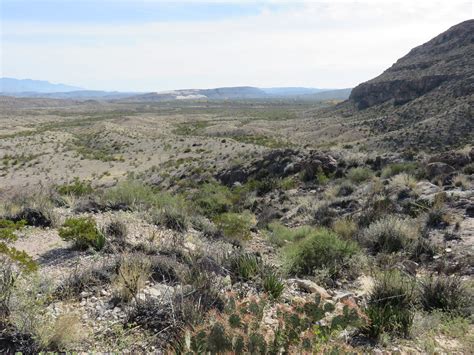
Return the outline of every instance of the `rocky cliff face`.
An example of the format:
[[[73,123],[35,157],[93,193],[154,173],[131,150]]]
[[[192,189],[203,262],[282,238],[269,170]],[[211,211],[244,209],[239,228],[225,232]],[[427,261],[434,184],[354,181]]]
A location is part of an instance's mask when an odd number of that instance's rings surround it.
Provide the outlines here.
[[[474,19],[456,25],[424,44],[413,49],[378,77],[359,85],[353,89],[349,99],[338,107],[355,127],[364,129],[369,132],[367,144],[390,149],[422,149],[434,151],[446,149],[471,143],[474,139]]]
[[[422,45],[413,49],[405,56],[400,59],[391,67],[379,76],[354,88],[349,99],[355,104],[358,109],[364,109],[390,101],[395,105],[401,105],[418,98],[434,90],[441,90],[446,95],[457,97],[471,95],[474,90],[474,20],[469,20],[452,27],[448,30]]]

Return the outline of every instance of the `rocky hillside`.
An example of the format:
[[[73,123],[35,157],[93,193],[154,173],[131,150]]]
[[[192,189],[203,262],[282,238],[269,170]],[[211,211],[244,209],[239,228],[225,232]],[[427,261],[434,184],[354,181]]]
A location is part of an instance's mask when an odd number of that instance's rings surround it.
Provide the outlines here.
[[[474,19],[456,25],[424,44],[413,49],[378,77],[361,84],[352,90],[349,101],[355,107],[357,115],[365,119],[375,133],[382,134],[377,141],[380,145],[430,147],[437,149],[442,146],[454,146],[473,139],[474,126],[472,112],[472,107],[474,88]]]

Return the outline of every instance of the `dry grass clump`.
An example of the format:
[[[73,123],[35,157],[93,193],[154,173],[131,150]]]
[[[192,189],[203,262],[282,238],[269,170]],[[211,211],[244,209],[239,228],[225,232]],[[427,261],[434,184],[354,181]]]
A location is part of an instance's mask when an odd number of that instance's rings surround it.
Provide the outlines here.
[[[390,178],[389,185],[392,189],[408,189],[412,190],[416,188],[417,181],[416,178],[409,174],[405,173],[400,173]]]
[[[417,239],[419,233],[417,228],[412,221],[392,215],[388,215],[372,223],[362,233],[362,243],[375,253],[381,252],[392,253],[402,251],[410,247],[413,242]]]
[[[149,259],[143,255],[137,254],[123,255],[117,273],[117,274],[114,280],[114,287],[116,291],[116,296],[123,301],[128,302],[135,298],[139,291],[144,288],[151,275],[151,263]]]
[[[420,282],[420,299],[423,310],[430,311],[437,309],[446,312],[456,313],[459,314],[466,310],[464,309],[471,304],[472,298],[470,301],[468,292],[460,278],[455,276],[434,276],[432,275]]]
[[[82,325],[79,317],[75,314],[64,314],[53,320],[52,324],[41,328],[39,336],[40,342],[40,347],[44,349],[59,351],[64,351],[74,349],[74,346],[79,345],[82,340],[86,337],[85,331]]]
[[[377,276],[374,286],[369,296],[365,313],[369,319],[368,325],[362,328],[363,332],[372,339],[379,340],[384,334],[397,335],[406,337],[409,335],[414,316],[414,308],[416,304],[416,289],[414,280],[404,275],[397,270],[390,270]]]
[[[358,227],[356,223],[349,217],[344,217],[346,218],[341,218],[334,221],[332,227],[333,231],[337,234],[343,238],[347,240],[351,239],[355,236],[358,231]]]
[[[466,190],[469,189],[472,185],[472,183],[470,183],[469,178],[465,175],[457,175],[453,178],[452,183],[453,185],[462,189],[462,190]]]

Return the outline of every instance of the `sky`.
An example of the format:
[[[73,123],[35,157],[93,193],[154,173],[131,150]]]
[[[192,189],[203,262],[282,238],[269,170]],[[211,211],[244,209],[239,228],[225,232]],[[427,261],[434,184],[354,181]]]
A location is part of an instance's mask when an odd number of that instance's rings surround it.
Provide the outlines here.
[[[29,78],[73,85],[89,89],[146,92],[188,88],[207,88],[245,85],[262,87],[295,86],[326,88],[342,88],[351,87],[378,75],[414,47],[423,43],[457,23],[473,18],[474,1],[456,0],[368,0],[350,1],[344,0],[242,1],[209,0],[205,1],[111,0],[0,0],[1,40],[0,68],[2,77]]]

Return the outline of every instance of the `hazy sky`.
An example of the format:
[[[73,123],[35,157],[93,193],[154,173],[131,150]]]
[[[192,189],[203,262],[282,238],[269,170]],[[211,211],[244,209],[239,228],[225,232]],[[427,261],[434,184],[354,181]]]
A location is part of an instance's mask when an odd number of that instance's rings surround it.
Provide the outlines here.
[[[94,89],[130,91],[157,91],[182,88],[203,88],[245,85],[265,87],[278,86],[299,86],[333,88],[350,87],[376,76],[415,46],[423,43],[455,24],[473,17],[473,1],[455,0],[419,0],[385,1],[381,0],[347,1],[341,0],[307,1],[227,1],[89,0],[1,0],[1,76],[47,80]]]

